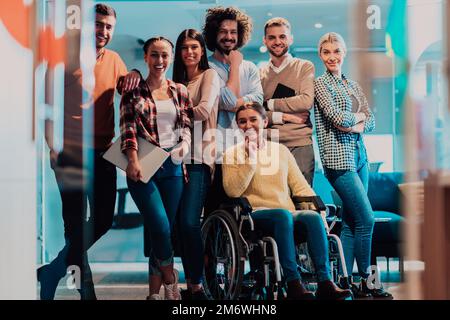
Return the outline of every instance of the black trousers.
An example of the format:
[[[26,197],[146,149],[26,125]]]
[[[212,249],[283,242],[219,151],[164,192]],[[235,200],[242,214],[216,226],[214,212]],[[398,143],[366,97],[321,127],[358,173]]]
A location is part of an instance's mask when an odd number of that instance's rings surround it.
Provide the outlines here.
[[[297,164],[305,178],[311,187],[313,186],[313,182],[315,166],[315,158],[313,146],[312,144],[310,145],[295,147],[290,147],[289,149],[293,155],[295,159]]]
[[[64,231],[66,246],[61,251],[56,259],[63,259],[65,263],[56,263],[56,265],[75,266],[80,267],[82,282],[92,282],[92,277],[88,263],[87,250],[111,228],[114,214],[117,187],[116,182],[117,176],[115,166],[103,159],[104,150],[95,150],[91,153],[93,157],[92,166],[82,166],[81,150],[64,150],[58,157],[57,164],[53,166],[62,201],[62,215],[64,222]],[[64,270],[64,275],[68,271]]]

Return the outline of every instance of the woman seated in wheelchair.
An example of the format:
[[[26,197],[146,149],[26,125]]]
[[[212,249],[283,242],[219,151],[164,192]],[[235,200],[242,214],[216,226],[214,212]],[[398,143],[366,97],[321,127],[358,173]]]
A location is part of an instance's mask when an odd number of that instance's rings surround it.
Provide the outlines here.
[[[265,235],[274,237],[278,247],[279,257],[287,287],[287,299],[314,299],[314,294],[306,289],[302,283],[296,260],[296,251],[294,239],[294,224],[303,224],[302,229],[307,230],[307,243],[316,272],[318,283],[316,294],[318,299],[344,299],[352,295],[350,290],[343,290],[336,286],[332,280],[328,255],[328,245],[326,232],[321,216],[317,212],[307,210],[297,211],[290,196],[315,196],[314,192],[305,179],[297,165],[295,159],[287,148],[283,145],[266,139],[263,133],[268,121],[264,108],[256,102],[250,102],[238,108],[236,115],[236,120],[239,128],[244,134],[244,141],[230,148],[225,152],[222,165],[224,189],[229,197],[246,197],[254,210],[251,216],[255,224],[255,228],[263,231]]]

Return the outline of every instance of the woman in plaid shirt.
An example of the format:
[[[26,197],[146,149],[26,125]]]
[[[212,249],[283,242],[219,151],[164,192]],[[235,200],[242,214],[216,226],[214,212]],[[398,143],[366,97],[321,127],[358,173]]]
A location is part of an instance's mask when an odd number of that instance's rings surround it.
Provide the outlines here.
[[[144,45],[144,58],[149,70],[149,74],[146,80],[141,80],[138,87],[124,96],[121,105],[120,125],[122,144],[122,150],[128,157],[128,166],[126,170],[128,188],[133,199],[144,218],[144,245],[145,253],[149,258],[149,285],[150,295],[148,299],[161,299],[159,295],[161,284],[165,286],[165,300],[180,300],[180,294],[178,288],[178,272],[173,267],[173,249],[171,239],[172,226],[176,216],[181,198],[184,184],[182,160],[189,152],[191,140],[190,127],[190,120],[187,112],[192,106],[185,86],[166,79],[166,73],[172,60],[173,45],[169,40],[162,37],[148,39]],[[137,140],[138,136],[157,146],[169,151],[171,155],[147,184],[140,181],[142,177],[141,170],[137,155],[138,145]]]
[[[347,78],[342,72],[342,66],[346,52],[346,46],[344,40],[339,34],[331,32],[322,36],[319,42],[319,55],[326,68],[326,72],[315,80],[315,113],[316,129],[320,154],[326,176],[343,201],[344,210],[342,220],[342,230],[341,235],[347,269],[352,271],[355,258],[361,280],[361,287],[351,286],[357,297],[392,297],[386,292],[381,288],[375,289],[369,289],[367,285],[367,279],[369,275],[372,237],[374,222],[373,212],[367,194],[369,174],[367,155],[362,134],[373,130],[375,126],[374,116],[369,107],[365,96],[359,84]]]

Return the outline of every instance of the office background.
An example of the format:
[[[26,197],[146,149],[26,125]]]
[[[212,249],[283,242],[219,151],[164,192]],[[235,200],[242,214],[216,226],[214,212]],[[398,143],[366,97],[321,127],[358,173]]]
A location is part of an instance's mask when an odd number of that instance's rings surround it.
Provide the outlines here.
[[[424,179],[430,170],[445,170],[450,168],[449,116],[445,58],[447,54],[447,30],[446,1],[422,0],[413,1],[391,0],[358,1],[354,0],[289,0],[275,1],[259,0],[237,1],[221,0],[169,1],[68,1],[67,3],[82,4],[82,14],[89,18],[88,9],[98,2],[108,3],[117,10],[117,23],[114,36],[109,48],[119,53],[129,69],[137,68],[146,74],[141,43],[152,36],[163,35],[174,42],[180,31],[186,28],[202,29],[206,9],[215,5],[240,7],[253,18],[254,28],[251,41],[242,51],[245,58],[260,66],[267,63],[268,57],[262,42],[264,22],[273,17],[282,16],[291,22],[294,41],[290,51],[293,56],[310,60],[316,65],[316,77],[325,71],[317,54],[317,42],[321,35],[330,31],[338,32],[346,39],[349,50],[343,71],[362,83],[376,116],[377,128],[366,139],[370,161],[381,163],[380,172],[413,172]],[[0,25],[0,51],[6,54],[0,62],[0,68],[4,75],[0,81],[1,94],[0,143],[3,147],[0,178],[0,233],[5,240],[1,243],[0,283],[10,283],[2,289],[0,297],[16,297],[35,298],[32,290],[25,294],[17,286],[28,288],[35,283],[34,273],[29,266],[48,262],[55,256],[64,243],[60,198],[53,172],[50,168],[43,121],[51,117],[57,122],[62,117],[57,106],[61,91],[61,83],[56,76],[52,86],[54,97],[53,106],[40,102],[48,84],[43,82],[43,73],[53,65],[47,61],[36,63],[36,44],[32,45],[32,34],[28,43],[20,42],[8,23],[10,19],[4,8]],[[90,261],[103,263],[146,262],[142,252],[142,228],[113,229],[90,250]],[[21,1],[10,1],[19,8],[24,8],[25,16],[17,15],[16,19],[36,17],[28,24],[29,28],[50,24],[54,26],[56,39],[63,34],[67,16],[65,1]],[[92,30],[92,17],[82,21],[83,38],[85,51],[93,50],[93,37],[88,36]],[[125,212],[132,213],[138,211],[127,194]],[[13,272],[23,272],[19,280],[11,284],[8,276]],[[126,186],[124,175],[118,171],[118,188]],[[118,133],[118,108],[120,96],[116,96],[116,133]],[[316,151],[316,171],[321,172],[319,157]],[[55,63],[55,69],[64,68],[61,64]]]

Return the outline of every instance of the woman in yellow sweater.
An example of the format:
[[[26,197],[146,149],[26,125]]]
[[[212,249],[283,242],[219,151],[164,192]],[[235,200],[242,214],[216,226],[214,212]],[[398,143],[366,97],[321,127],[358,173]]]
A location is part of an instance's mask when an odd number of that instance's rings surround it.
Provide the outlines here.
[[[320,215],[313,211],[296,211],[291,196],[314,196],[314,192],[305,179],[298,167],[293,156],[285,146],[272,141],[267,141],[264,137],[263,132],[268,122],[264,108],[259,104],[252,102],[240,107],[236,113],[236,121],[245,138],[243,142],[231,147],[225,152],[222,165],[224,189],[229,197],[247,197],[254,210],[252,215],[256,228],[263,230],[265,234],[273,236],[278,246],[280,261],[288,287],[287,294],[289,299],[311,299],[315,296],[301,284],[300,277],[297,266],[294,238],[294,225],[301,225],[302,229],[307,230],[307,243],[316,271],[318,279],[318,288],[316,294],[318,299],[343,299],[351,295],[350,290],[343,290],[337,287],[331,280],[330,266],[328,260],[328,245],[324,226]]]

